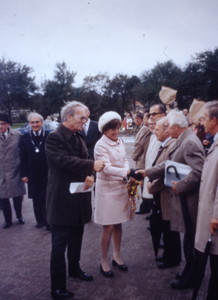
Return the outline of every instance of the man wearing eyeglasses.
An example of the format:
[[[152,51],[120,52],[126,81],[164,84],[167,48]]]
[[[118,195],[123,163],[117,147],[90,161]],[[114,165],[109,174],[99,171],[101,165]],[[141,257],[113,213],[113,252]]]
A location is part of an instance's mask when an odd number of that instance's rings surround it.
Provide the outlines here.
[[[45,151],[45,142],[49,133],[49,131],[43,129],[43,118],[39,113],[34,112],[27,117],[31,127],[31,130],[27,132],[22,135],[20,147],[21,167],[21,173],[22,179],[28,186],[28,197],[33,200],[33,205],[34,213],[36,221],[36,228],[41,228],[46,225],[46,229],[50,231],[50,227],[47,223],[46,212],[46,207],[45,203],[48,171],[46,156]]]
[[[19,131],[13,130],[10,127],[11,121],[8,115],[0,111],[0,183],[0,196],[2,204],[3,213],[5,218],[5,222],[2,227],[5,229],[10,227],[12,223],[12,217],[11,206],[8,198],[13,198],[14,208],[15,208],[16,216],[20,224],[24,224],[25,221],[21,214],[22,202],[22,198],[25,193],[25,188],[21,178],[20,171],[19,145],[21,135]]]
[[[52,245],[50,271],[51,279],[51,294],[54,299],[71,298],[74,294],[66,289],[66,270],[65,253],[66,247],[68,252],[68,276],[87,281],[92,281],[93,277],[81,270],[79,262],[84,228],[84,225],[91,220],[92,213],[90,192],[78,193],[71,194],[69,188],[71,182],[79,182],[84,183],[84,191],[92,187],[95,176],[95,172],[99,172],[104,168],[105,164],[102,160],[96,161],[88,159],[88,151],[80,132],[87,120],[85,107],[81,102],[73,101],[65,105],[61,111],[62,124],[60,124],[56,130],[50,133],[46,142],[46,151],[49,171],[46,202],[47,208],[48,221],[52,226]]]
[[[151,122],[155,122],[156,124],[156,121],[160,119],[166,115],[166,110],[164,105],[162,104],[156,104],[152,106],[151,106],[149,111],[149,115],[148,116],[151,121]]]

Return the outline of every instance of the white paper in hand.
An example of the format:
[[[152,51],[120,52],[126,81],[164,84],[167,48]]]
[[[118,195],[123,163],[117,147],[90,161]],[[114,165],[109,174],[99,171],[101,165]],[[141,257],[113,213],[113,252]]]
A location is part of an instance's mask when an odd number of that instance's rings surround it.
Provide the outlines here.
[[[85,184],[81,182],[74,182],[70,184],[70,188],[69,189],[71,194],[77,193],[81,193],[92,192],[92,191],[94,187],[95,183],[92,186],[92,187],[86,190],[84,190],[85,186]]]

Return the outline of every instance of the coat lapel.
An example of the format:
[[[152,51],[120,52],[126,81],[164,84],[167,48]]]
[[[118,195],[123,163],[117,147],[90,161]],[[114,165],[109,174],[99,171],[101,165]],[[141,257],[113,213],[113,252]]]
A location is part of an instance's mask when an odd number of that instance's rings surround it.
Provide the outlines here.
[[[211,146],[209,150],[208,151],[207,156],[211,153],[218,144],[218,137]]]

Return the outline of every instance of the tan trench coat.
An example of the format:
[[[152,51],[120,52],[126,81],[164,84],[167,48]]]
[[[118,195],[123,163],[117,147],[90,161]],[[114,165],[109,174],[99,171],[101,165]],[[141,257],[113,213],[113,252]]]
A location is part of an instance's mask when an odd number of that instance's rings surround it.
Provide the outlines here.
[[[21,136],[20,132],[9,128],[8,135],[6,140],[0,135],[0,198],[9,198],[21,196],[25,194],[25,187],[20,175],[20,165],[19,148],[19,144]]]
[[[197,226],[195,240],[195,248],[200,251],[204,252],[207,241],[211,234],[210,223],[212,217],[218,218],[218,137],[214,142],[211,148],[208,152],[203,169],[201,180],[199,199],[198,213],[197,222]],[[216,231],[212,241],[211,251],[210,252],[214,254],[218,255],[218,231]]]
[[[145,158],[149,143],[151,135],[151,133],[150,129],[146,126],[142,125],[136,135],[135,138],[134,148],[132,154],[132,158],[135,162],[135,167],[138,168],[144,168],[145,166]]]
[[[173,161],[188,165],[192,168],[192,171],[183,179],[177,183],[177,190],[179,195],[186,196],[191,221],[191,225],[190,232],[195,232],[196,226],[199,192],[200,180],[204,162],[204,150],[202,144],[196,135],[188,128],[180,136],[175,145],[171,150],[169,158]],[[170,218],[171,230],[181,232],[186,232],[185,227],[180,200],[180,196],[176,195],[170,187],[170,199],[171,205]],[[164,162],[154,167],[146,170],[147,175],[151,181],[162,176],[164,176],[165,162]]]

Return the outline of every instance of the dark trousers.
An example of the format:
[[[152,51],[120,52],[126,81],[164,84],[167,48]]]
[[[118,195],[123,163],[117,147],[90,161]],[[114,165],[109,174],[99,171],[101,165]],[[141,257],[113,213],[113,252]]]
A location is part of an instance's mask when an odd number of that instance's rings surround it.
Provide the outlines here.
[[[71,274],[75,273],[80,268],[79,266],[80,256],[84,227],[83,225],[79,226],[68,226],[52,225],[52,246],[50,267],[51,283],[51,291],[54,291],[58,289],[66,289],[66,271],[65,252],[67,246],[68,269],[68,273]]]
[[[151,209],[151,204],[152,206],[151,202],[152,204],[152,199],[150,199],[142,198],[142,204],[141,202],[139,210],[144,213],[150,213]]]
[[[46,209],[46,201],[45,199],[35,198],[34,197],[33,202],[34,213],[37,223],[39,224],[43,223],[43,225],[47,226]]]
[[[207,300],[217,300],[218,298],[218,255],[216,255],[210,254],[210,262],[211,274],[209,283],[208,290]]]
[[[163,232],[164,248],[163,259],[164,263],[168,263],[178,265],[176,264],[180,264],[181,260],[181,249],[180,234],[179,232],[171,231],[170,228],[170,221],[163,220],[162,222],[163,226]]]
[[[11,207],[10,203],[9,198],[2,198],[2,205],[3,213],[5,218],[5,222],[12,223],[12,214]],[[20,197],[13,197],[13,203],[16,214],[17,219],[19,219],[21,217],[22,199],[23,196],[18,196]]]
[[[186,263],[185,267],[182,273],[182,278],[180,279],[188,284],[192,285],[194,284],[196,268],[195,265],[195,258],[194,241],[195,235],[194,233],[188,234],[186,233],[184,236],[184,242],[183,244],[184,252]]]

